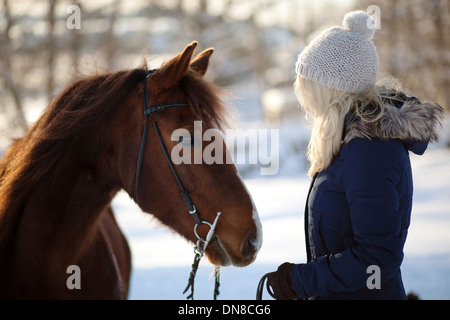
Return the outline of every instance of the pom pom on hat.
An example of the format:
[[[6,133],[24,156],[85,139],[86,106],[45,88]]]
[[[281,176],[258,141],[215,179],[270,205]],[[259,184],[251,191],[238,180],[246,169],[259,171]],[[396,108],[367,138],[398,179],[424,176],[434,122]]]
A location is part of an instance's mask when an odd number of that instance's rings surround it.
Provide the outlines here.
[[[344,16],[343,23],[343,27],[348,30],[352,32],[356,32],[362,34],[365,38],[369,40],[373,38],[375,31],[374,23],[374,19],[370,15],[363,11],[353,11],[348,13]]]

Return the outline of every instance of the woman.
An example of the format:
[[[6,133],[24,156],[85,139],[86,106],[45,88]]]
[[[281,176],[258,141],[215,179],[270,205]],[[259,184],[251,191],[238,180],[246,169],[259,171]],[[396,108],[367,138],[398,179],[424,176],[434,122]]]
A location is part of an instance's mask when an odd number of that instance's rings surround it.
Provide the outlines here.
[[[285,263],[267,277],[276,299],[406,299],[400,269],[403,257],[403,249],[410,221],[413,189],[411,168],[408,151],[423,154],[429,142],[437,139],[436,127],[440,124],[444,115],[443,110],[439,105],[427,102],[421,103],[418,99],[406,96],[392,80],[376,83],[378,71],[378,58],[375,47],[371,41],[375,30],[370,28],[370,16],[361,10],[345,14],[342,27],[336,27],[326,30],[314,39],[299,56],[297,64],[297,79],[294,86],[301,105],[312,123],[312,133],[308,148],[309,174],[313,179],[307,200],[305,215],[305,230],[308,262],[303,264]]]

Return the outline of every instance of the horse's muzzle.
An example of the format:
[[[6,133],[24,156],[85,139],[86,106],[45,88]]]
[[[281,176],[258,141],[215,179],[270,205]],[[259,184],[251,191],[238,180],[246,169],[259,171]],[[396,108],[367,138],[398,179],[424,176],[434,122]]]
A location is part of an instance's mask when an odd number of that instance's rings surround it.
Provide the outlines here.
[[[256,254],[259,249],[259,241],[257,236],[254,232],[250,232],[245,238],[242,244],[241,249],[241,253],[244,258],[249,260],[253,260],[256,255]]]

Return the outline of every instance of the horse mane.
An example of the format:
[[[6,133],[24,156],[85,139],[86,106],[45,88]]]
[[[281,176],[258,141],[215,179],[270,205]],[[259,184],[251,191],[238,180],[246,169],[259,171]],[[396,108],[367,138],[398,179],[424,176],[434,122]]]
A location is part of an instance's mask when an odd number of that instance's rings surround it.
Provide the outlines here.
[[[130,70],[91,76],[74,82],[70,85],[50,103],[45,112],[35,124],[29,128],[23,138],[17,140],[13,143],[0,162],[0,260],[2,255],[4,247],[14,231],[17,219],[34,187],[40,180],[46,178],[65,155],[76,151],[83,139],[89,139],[90,135],[101,130],[101,124],[111,117],[132,89],[143,80],[147,73],[146,67]],[[189,70],[179,82],[181,89],[186,93],[194,113],[210,127],[216,127],[222,129],[225,122],[225,110],[218,94],[220,90],[212,84],[205,81],[194,70]]]
[[[53,100],[39,120],[29,128],[24,137],[15,141],[0,163],[0,252],[14,230],[17,218],[35,185],[42,179],[51,176],[52,171],[67,154],[75,149],[81,140],[85,138],[96,129],[100,122],[111,116],[130,91],[146,74],[146,70],[135,69],[128,71],[121,71],[113,73],[92,76],[75,82],[67,87],[60,95]]]
[[[222,89],[212,83],[204,81],[202,77],[194,71],[190,70],[180,81],[180,85],[182,89],[188,97],[189,101],[194,113],[199,119],[203,121],[208,128],[216,128],[223,131],[228,125],[229,114],[224,107],[224,103],[220,97],[224,95]]]

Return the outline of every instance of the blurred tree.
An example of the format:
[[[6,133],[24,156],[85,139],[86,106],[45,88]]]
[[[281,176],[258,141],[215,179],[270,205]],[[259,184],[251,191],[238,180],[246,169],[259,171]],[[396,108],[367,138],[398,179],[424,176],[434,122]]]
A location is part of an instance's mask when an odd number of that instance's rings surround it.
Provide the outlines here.
[[[381,12],[381,29],[377,31],[374,39],[380,58],[380,70],[404,81],[409,90],[423,99],[437,102],[449,111],[450,107],[450,40],[448,35],[450,31],[450,0],[399,0],[395,1],[385,0],[366,0],[362,5],[358,1],[358,9],[370,5],[379,5]]]
[[[67,41],[67,46],[69,49],[69,54],[71,62],[72,68],[72,75],[74,76],[79,74],[80,72],[80,59],[83,40],[82,35],[82,30],[75,29],[71,30],[71,31]],[[74,1],[74,5],[79,6],[77,7],[82,8],[80,2],[78,1]]]
[[[149,64],[159,65],[161,61],[178,52],[191,41],[198,40],[200,44],[199,50],[215,46],[214,63],[207,76],[214,82],[245,94],[246,104],[255,110],[260,117],[263,113],[260,98],[264,92],[275,88],[288,98],[283,101],[283,111],[298,115],[297,102],[293,93],[294,65],[297,55],[302,49],[311,34],[337,16],[341,19],[344,8],[330,0],[321,1],[321,6],[308,1],[294,0],[137,0],[133,1],[109,0],[97,1],[75,0],[25,0],[15,1],[1,0],[0,30],[2,39],[0,51],[1,56],[2,106],[13,105],[18,123],[25,128],[28,106],[32,100],[34,109],[37,103],[45,104],[73,78],[81,73],[95,73],[110,69],[114,70],[137,67],[145,49],[150,57]],[[74,4],[81,9],[81,29],[68,29],[66,22],[70,15],[66,10]]]
[[[118,12],[120,5],[121,0],[114,0],[110,6],[110,13],[108,19],[108,27],[105,34],[105,38],[106,56],[105,58],[107,62],[107,69],[114,69],[114,64],[115,56],[117,52],[117,42],[114,36],[114,29],[117,19],[119,12]]]
[[[3,81],[5,90],[2,95],[2,104],[10,100],[6,97],[12,98],[12,102],[15,110],[15,122],[19,127],[24,128],[27,126],[23,110],[22,99],[20,88],[15,79],[14,64],[13,65],[14,54],[11,42],[11,30],[15,22],[11,14],[11,3],[7,0],[3,0],[2,5],[4,24],[4,29],[1,35],[1,44],[0,48],[1,60],[1,77]],[[4,106],[6,110],[8,106]]]
[[[47,46],[48,50],[47,57],[47,98],[49,102],[53,98],[54,90],[54,66],[56,58],[56,45],[55,40],[56,42],[55,35],[55,8],[58,0],[48,0],[48,12],[47,19],[48,23]]]

